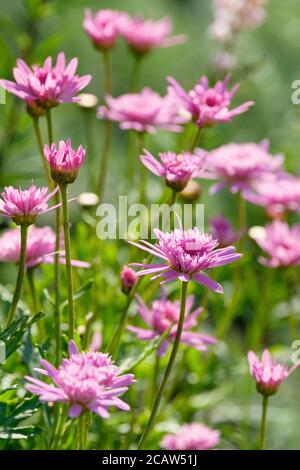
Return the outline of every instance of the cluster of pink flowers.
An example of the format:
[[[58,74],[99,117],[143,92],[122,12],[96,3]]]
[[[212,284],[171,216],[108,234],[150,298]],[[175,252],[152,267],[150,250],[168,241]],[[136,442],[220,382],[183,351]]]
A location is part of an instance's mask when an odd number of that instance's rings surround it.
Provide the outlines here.
[[[72,102],[76,101],[76,94],[88,85],[91,80],[91,75],[80,76],[76,75],[77,63],[77,58],[73,58],[68,65],[66,65],[65,54],[62,52],[58,54],[56,63],[53,67],[51,57],[47,57],[43,66],[33,65],[31,69],[22,59],[17,59],[17,66],[13,71],[15,82],[7,80],[0,80],[0,86],[17,96],[26,102],[30,113],[37,115],[43,114],[45,110],[53,107],[60,103]]]
[[[247,111],[254,103],[253,101],[248,101],[230,111],[229,108],[231,102],[239,87],[237,83],[230,91],[227,89],[230,78],[229,74],[223,82],[219,81],[212,87],[210,87],[207,77],[202,76],[196,86],[187,93],[174,78],[168,76],[168,81],[170,85],[170,92],[179,100],[186,111],[191,114],[194,121],[198,127],[202,127],[211,126],[216,123],[229,122],[234,117]]]
[[[168,337],[161,345],[158,350],[158,356],[164,355],[168,348],[170,342],[174,341],[177,331],[180,312],[180,301],[171,301],[167,299],[166,292],[163,288],[161,299],[154,301],[149,309],[140,296],[136,296],[138,311],[140,316],[150,329],[145,329],[133,326],[127,326],[128,330],[134,333],[142,340],[151,340],[164,334],[166,330],[170,329]],[[194,296],[189,296],[187,300],[183,330],[181,337],[181,342],[190,346],[200,351],[207,351],[207,345],[216,343],[215,338],[197,332],[191,331],[197,324],[197,317],[203,312],[203,308],[198,308],[192,312],[191,311],[194,301]]]
[[[144,54],[158,47],[166,47],[183,43],[186,39],[184,35],[170,37],[172,30],[172,23],[169,17],[156,21],[139,17],[131,17],[128,13],[107,9],[99,10],[94,15],[89,8],[85,12],[83,26],[86,33],[97,48],[104,51],[112,48],[115,44],[119,36],[122,36],[135,54]]]
[[[42,369],[36,369],[37,372],[49,378],[53,381],[54,385],[50,385],[45,382],[30,376],[25,377],[27,381],[26,387],[30,392],[39,396],[40,400],[48,402],[60,402],[69,404],[69,417],[74,418],[79,416],[88,409],[93,412],[106,419],[109,415],[108,408],[112,406],[124,410],[129,410],[130,406],[123,401],[118,397],[125,393],[130,385],[134,382],[134,376],[131,374],[120,375],[120,369],[114,365],[109,355],[94,351],[83,352],[79,352],[75,343],[71,340],[69,344],[69,353],[70,357],[62,362],[58,369],[44,359],[41,360]]]
[[[219,431],[210,428],[200,423],[195,422],[193,423],[185,424],[179,428],[179,429],[176,433],[170,434],[165,435],[161,443],[161,447],[165,449],[174,451],[181,450],[194,450],[198,451],[203,450],[208,450],[213,448],[219,443],[220,435]]]

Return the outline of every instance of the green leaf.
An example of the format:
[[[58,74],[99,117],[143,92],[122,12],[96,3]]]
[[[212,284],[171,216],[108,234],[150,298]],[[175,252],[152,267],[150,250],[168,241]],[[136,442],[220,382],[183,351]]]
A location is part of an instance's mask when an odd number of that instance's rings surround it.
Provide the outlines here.
[[[34,426],[23,426],[25,427],[6,428],[0,429],[0,439],[27,439],[31,437],[33,437],[41,432],[41,429]]]

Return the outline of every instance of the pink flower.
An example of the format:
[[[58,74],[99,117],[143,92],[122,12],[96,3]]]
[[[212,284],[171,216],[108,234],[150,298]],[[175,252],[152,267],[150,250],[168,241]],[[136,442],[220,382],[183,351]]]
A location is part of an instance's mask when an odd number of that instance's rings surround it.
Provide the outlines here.
[[[265,251],[269,256],[271,258],[260,257],[259,261],[263,264],[273,268],[295,265],[300,265],[300,247],[299,242],[300,238],[300,224],[295,224],[290,227],[287,223],[279,220],[275,220],[264,227],[252,227],[249,232],[250,237],[254,239],[261,249]]]
[[[18,225],[24,224],[28,225],[33,224],[38,216],[47,212],[55,208],[55,207],[48,208],[48,200],[57,192],[58,187],[52,192],[48,194],[48,187],[37,188],[33,183],[27,190],[17,189],[11,186],[5,187],[3,192],[1,193],[0,204],[0,215],[12,218],[13,221]]]
[[[279,387],[288,377],[300,364],[300,362],[297,363],[288,370],[287,366],[280,364],[276,364],[272,359],[268,350],[266,349],[263,351],[261,363],[254,352],[250,351],[248,353],[248,358],[250,373],[256,382],[256,385],[258,392],[266,396],[270,396],[276,393]]]
[[[209,222],[210,229],[211,235],[212,233],[213,238],[218,240],[221,248],[229,246],[237,241],[239,237],[239,234],[235,232],[232,226],[228,220],[222,215],[218,217],[211,218]]]
[[[139,314],[143,320],[151,329],[145,329],[133,326],[127,326],[128,330],[136,334],[140,340],[150,340],[160,336],[174,323],[170,331],[167,339],[163,342],[158,350],[158,356],[164,355],[167,350],[169,343],[174,341],[176,335],[180,313],[180,301],[168,301],[165,290],[163,289],[161,299],[153,301],[151,308],[148,308],[140,296],[136,296]],[[197,325],[197,318],[203,311],[202,307],[197,309],[191,313],[190,312],[194,302],[194,296],[189,296],[187,300],[184,324],[181,338],[181,342],[190,346],[200,351],[207,351],[207,344],[216,344],[216,338],[196,332],[190,330]]]
[[[165,435],[161,443],[161,447],[165,449],[174,451],[177,450],[208,450],[216,446],[219,442],[220,435],[219,431],[210,428],[201,423],[193,422],[194,423],[186,424],[182,425],[176,433],[172,434]]]
[[[26,258],[26,267],[31,268],[43,263],[53,263],[54,261],[55,243],[56,237],[54,232],[51,227],[46,226],[41,228],[31,226],[28,231],[27,237]],[[20,258],[21,239],[20,232],[20,228],[6,230],[0,237],[0,261],[5,262],[11,262],[18,263]],[[72,261],[72,265],[80,267],[90,267],[89,263],[78,261]],[[65,262],[63,250],[60,254],[60,260],[63,264]]]
[[[22,59],[17,59],[17,67],[14,68],[13,72],[16,82],[5,80],[0,80],[0,86],[17,96],[26,102],[31,113],[36,114],[42,114],[44,109],[48,109],[60,103],[76,101],[75,95],[81,90],[87,86],[91,80],[91,75],[80,76],[76,75],[77,63],[77,58],[73,58],[67,66],[65,63],[65,54],[62,52],[58,54],[55,66],[52,65],[52,57],[47,57],[43,66],[33,65],[31,69]]]
[[[136,274],[139,276],[150,274],[154,274],[153,279],[162,277],[164,282],[169,282],[177,278],[183,282],[187,282],[192,279],[213,291],[219,293],[223,293],[222,286],[210,278],[204,271],[204,270],[229,264],[239,259],[242,255],[235,252],[235,247],[231,246],[226,248],[216,249],[218,245],[218,241],[213,239],[211,235],[200,231],[196,228],[185,231],[181,229],[176,229],[171,232],[166,233],[154,228],[154,233],[159,241],[154,245],[142,239],[139,243],[131,242],[130,243],[147,252],[163,260],[163,264],[149,264],[135,263],[132,265],[144,268]]]
[[[228,184],[232,192],[244,191],[248,189],[260,179],[273,172],[278,172],[282,167],[284,157],[280,154],[273,156],[269,153],[269,141],[263,141],[259,144],[249,143],[236,144],[234,143],[224,145],[210,152],[210,160],[211,164],[207,172],[203,177],[215,179],[219,179],[219,182],[214,185],[210,188],[210,193],[215,193]]]
[[[127,266],[124,266],[121,272],[121,280],[122,290],[125,294],[129,294],[136,283],[137,279],[137,277],[136,272]]]
[[[269,216],[275,218],[281,217],[291,211],[295,211],[300,212],[300,180],[299,176],[295,176],[284,173],[273,175],[269,175],[268,177],[258,181],[253,185],[253,189],[244,193],[244,197],[250,202],[264,207]]]
[[[66,142],[62,140],[59,143],[58,149],[54,143],[49,147],[48,145],[44,145],[44,155],[49,163],[53,180],[60,184],[64,184],[73,183],[77,176],[79,170],[85,160],[85,149],[80,145],[77,150],[73,150],[71,141],[69,138]]]
[[[40,360],[44,369],[34,369],[38,372],[50,378],[54,382],[54,386],[30,376],[24,377],[27,381],[26,388],[32,393],[38,395],[41,401],[52,402],[60,402],[69,404],[69,417],[74,418],[80,416],[82,412],[89,410],[106,419],[109,416],[108,409],[111,405],[126,411],[131,408],[118,397],[126,392],[128,388],[134,381],[134,377],[132,374],[120,375],[120,369],[114,365],[109,355],[94,351],[83,352],[79,353],[75,343],[72,339],[69,343],[69,359],[64,359],[58,369],[44,359]]]
[[[181,102],[186,111],[192,115],[193,119],[198,127],[202,127],[211,126],[216,123],[232,121],[232,118],[247,111],[254,103],[253,101],[248,101],[233,110],[229,110],[229,106],[239,87],[238,84],[233,87],[231,91],[226,90],[230,79],[230,74],[222,81],[218,81],[213,88],[210,88],[207,77],[201,77],[199,83],[193,89],[188,92],[185,91],[174,78],[168,76],[168,81],[170,85],[170,90]]]
[[[124,130],[132,129],[138,132],[142,132],[155,133],[157,128],[161,128],[175,132],[180,132],[182,129],[180,125],[187,121],[186,119],[179,115],[179,109],[177,100],[169,95],[162,97],[157,93],[148,88],[144,88],[140,93],[135,93],[125,94],[115,98],[108,96],[106,98],[106,106],[100,106],[98,109],[98,117],[120,122],[120,128]]]
[[[118,11],[113,10],[109,9],[103,9],[98,11],[93,15],[92,11],[89,8],[85,10],[85,15],[83,25],[84,30],[89,37],[97,48],[101,50],[108,50],[114,46],[119,35],[120,31],[119,32],[120,21],[123,16],[123,14]]]
[[[191,178],[198,177],[203,170],[203,163],[206,157],[194,155],[188,152],[184,152],[180,154],[177,154],[173,152],[162,152],[158,154],[160,161],[156,160],[152,154],[145,149],[144,150],[144,155],[139,156],[142,162],[153,174],[164,178],[167,185],[176,191],[180,191],[184,189]]]
[[[139,17],[135,17],[133,18],[128,15],[124,15],[120,23],[120,31],[130,47],[135,53],[140,54],[146,53],[157,47],[167,47],[178,44],[182,44],[186,41],[186,37],[183,35],[169,37],[172,30],[172,24],[170,18],[165,18],[158,21],[154,21],[149,19],[145,20]]]

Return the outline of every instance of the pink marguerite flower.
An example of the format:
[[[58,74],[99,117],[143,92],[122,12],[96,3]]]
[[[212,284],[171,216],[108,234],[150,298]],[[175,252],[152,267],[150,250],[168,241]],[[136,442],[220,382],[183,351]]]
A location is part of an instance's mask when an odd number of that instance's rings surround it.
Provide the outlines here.
[[[52,179],[58,183],[73,183],[77,176],[79,170],[85,160],[86,153],[84,148],[80,145],[77,150],[73,150],[70,138],[66,141],[61,140],[57,149],[55,142],[50,147],[46,144],[44,147],[44,154],[50,166]]]
[[[262,352],[262,357],[261,362],[255,353],[251,351],[248,352],[248,359],[250,371],[251,376],[254,378],[258,392],[266,396],[270,396],[276,393],[279,387],[290,375],[300,364],[300,362],[296,363],[289,370],[286,365],[274,362],[267,348]]]
[[[138,312],[144,322],[148,325],[149,329],[132,326],[126,328],[137,335],[140,340],[151,340],[164,334],[167,329],[171,328],[167,338],[161,345],[158,350],[158,356],[164,355],[168,348],[169,344],[173,342],[176,335],[180,313],[180,301],[169,301],[163,288],[161,299],[153,301],[149,309],[140,296],[136,296]],[[183,325],[183,330],[180,341],[200,351],[207,351],[207,345],[216,343],[215,338],[192,330],[197,324],[197,318],[203,312],[203,308],[198,308],[192,312],[191,311],[194,301],[194,295],[187,298],[185,317]]]
[[[155,276],[151,279],[162,278],[162,282],[168,282],[178,279],[185,283],[192,279],[217,293],[223,293],[223,289],[221,285],[209,277],[204,271],[216,267],[229,264],[239,259],[242,255],[235,252],[236,248],[232,246],[217,249],[219,243],[209,234],[200,231],[196,228],[185,231],[181,228],[170,232],[165,233],[155,228],[154,233],[158,241],[155,245],[143,240],[138,243],[131,241],[130,243],[147,252],[163,260],[161,264],[152,264],[134,263],[131,265],[144,268],[136,274],[139,276],[151,274]]]
[[[115,45],[117,39],[120,34],[120,20],[123,18],[124,14],[118,11],[109,9],[102,9],[93,14],[92,10],[88,8],[85,10],[85,14],[84,18],[83,25],[84,30],[95,46],[99,49],[103,51],[110,49]]]
[[[32,184],[28,189],[24,190],[15,188],[11,186],[5,187],[3,192],[1,193],[0,202],[0,215],[9,217],[18,225],[24,224],[29,225],[33,224],[38,216],[52,210],[57,206],[48,207],[48,201],[58,190],[58,186],[52,192],[48,193],[48,188],[46,187],[39,188]]]
[[[250,238],[253,238],[260,248],[266,252],[269,258],[267,258],[260,256],[259,261],[263,264],[272,268],[285,267],[300,264],[300,247],[299,243],[300,237],[300,224],[295,224],[289,227],[288,223],[279,220],[275,220],[264,227],[252,227],[249,231]]]
[[[135,271],[127,266],[124,266],[122,270],[120,275],[121,279],[121,283],[122,291],[127,295],[129,294],[136,283],[137,281],[137,276]]]
[[[120,22],[120,32],[132,50],[137,54],[143,54],[148,52],[157,47],[167,47],[186,42],[186,35],[181,35],[170,37],[172,29],[172,23],[170,18],[164,18],[158,21],[156,21],[149,19],[143,19],[139,17],[132,17],[124,14]]]
[[[194,423],[185,424],[180,427],[176,433],[170,434],[165,435],[161,443],[161,447],[165,449],[174,451],[179,450],[208,450],[213,448],[219,443],[220,435],[219,431],[208,427],[201,423],[193,422]]]
[[[230,75],[228,75],[223,82],[218,80],[214,87],[210,87],[207,77],[202,76],[199,82],[194,88],[187,92],[185,91],[173,77],[168,77],[169,87],[170,92],[177,98],[188,113],[190,113],[196,125],[200,127],[212,126],[213,124],[231,121],[232,118],[247,111],[254,103],[253,101],[248,101],[230,111],[229,108],[231,102],[239,87],[237,83],[230,92],[227,88],[230,79]]]
[[[181,124],[186,123],[186,118],[180,115],[178,103],[175,98],[168,95],[163,97],[149,88],[145,88],[139,93],[131,93],[122,95],[116,98],[110,96],[106,96],[106,105],[98,107],[98,117],[101,119],[107,119],[119,122],[121,129],[126,130],[132,129],[138,132],[142,132],[155,133],[158,127],[164,129],[174,132],[180,132],[182,129]]]
[[[80,76],[76,75],[77,64],[78,62],[77,58],[73,58],[66,66],[65,53],[59,52],[56,63],[53,67],[51,57],[47,57],[42,67],[34,64],[31,68],[21,59],[17,59],[17,66],[13,71],[15,82],[7,80],[0,80],[0,86],[17,96],[26,102],[29,110],[32,114],[41,114],[46,110],[61,103],[73,102],[76,101],[76,94],[88,85],[91,80],[91,75]]]
[[[113,406],[126,411],[130,409],[129,405],[122,401],[119,397],[127,391],[129,386],[134,382],[134,376],[131,374],[120,375],[120,369],[113,362],[109,355],[95,351],[79,352],[75,343],[72,339],[69,343],[69,358],[62,361],[61,365],[57,369],[45,359],[41,359],[42,368],[34,369],[39,373],[51,379],[54,384],[49,384],[43,381],[30,376],[25,376],[27,390],[34,394],[38,395],[41,401],[50,402],[60,402],[68,404],[69,408],[69,417],[76,418],[88,409],[93,412],[104,418],[109,417],[108,407]]]

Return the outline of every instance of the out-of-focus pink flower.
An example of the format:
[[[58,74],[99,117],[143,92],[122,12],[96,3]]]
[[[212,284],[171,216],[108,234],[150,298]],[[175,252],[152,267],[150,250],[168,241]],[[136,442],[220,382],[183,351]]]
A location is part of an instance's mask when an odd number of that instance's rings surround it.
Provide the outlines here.
[[[127,266],[124,266],[121,272],[121,280],[122,290],[126,295],[130,293],[137,281],[137,277],[136,272]]]
[[[210,152],[210,165],[207,172],[202,176],[211,179],[218,179],[219,181],[210,188],[210,193],[214,193],[228,185],[232,192],[244,191],[249,189],[256,182],[273,172],[281,171],[284,158],[281,154],[273,156],[269,153],[269,141],[263,141],[259,144],[249,143],[245,143],[237,144],[233,143],[222,146]]]
[[[235,252],[235,247],[231,246],[224,248],[216,249],[219,243],[209,234],[199,231],[197,227],[190,230],[176,229],[173,231],[165,233],[155,228],[154,233],[159,241],[154,245],[144,240],[137,243],[131,241],[130,243],[147,252],[163,260],[163,264],[152,264],[134,263],[131,265],[145,268],[136,273],[138,276],[150,274],[154,275],[153,279],[161,277],[164,282],[169,282],[177,278],[183,282],[187,282],[192,279],[217,293],[223,293],[222,286],[210,278],[204,271],[204,270],[229,264],[239,259],[242,255]]]
[[[120,375],[120,369],[114,365],[109,355],[94,351],[83,352],[79,353],[75,343],[72,339],[69,344],[69,359],[64,359],[58,369],[44,359],[40,360],[43,368],[34,370],[50,378],[54,382],[54,386],[30,376],[26,376],[26,388],[32,393],[38,395],[41,401],[52,402],[60,402],[69,404],[69,417],[75,418],[81,415],[84,411],[89,410],[104,418],[109,416],[108,407],[113,406],[127,411],[131,408],[123,401],[118,397],[125,393],[130,385],[134,382],[134,377],[132,374]]]
[[[48,194],[48,187],[37,188],[33,183],[27,190],[17,189],[11,186],[5,187],[3,192],[1,193],[0,204],[0,215],[9,217],[18,225],[24,224],[29,225],[33,224],[38,216],[54,209],[56,206],[49,208],[48,203],[49,199],[59,190],[57,186],[54,191]]]
[[[160,445],[164,449],[176,451],[177,450],[208,450],[216,446],[219,442],[220,435],[219,431],[208,427],[201,423],[193,422],[195,423],[186,424],[182,425],[176,433],[172,434],[165,435]]]
[[[252,227],[249,231],[250,237],[254,239],[261,249],[265,251],[270,258],[259,257],[259,261],[263,264],[273,268],[285,266],[298,265],[300,264],[300,246],[299,242],[300,238],[300,224],[295,224],[290,227],[287,223],[280,220],[275,220],[264,227]]]
[[[249,30],[259,26],[263,23],[266,17],[266,13],[265,6],[268,0],[214,0],[213,4],[214,8],[214,20],[209,29],[210,36],[219,42],[224,44],[229,43],[234,39],[237,34],[244,30]]]
[[[209,223],[210,231],[214,239],[218,239],[220,247],[224,248],[233,244],[239,239],[239,234],[235,232],[232,226],[228,220],[223,215],[219,215],[221,216],[215,217],[210,219]]]
[[[204,170],[204,163],[206,160],[206,155],[199,156],[186,152],[179,154],[172,152],[162,152],[158,154],[160,162],[149,152],[144,148],[144,155],[139,156],[142,162],[153,174],[164,178],[167,185],[168,186],[177,191],[182,191],[186,186],[189,180],[195,177],[199,177]]]
[[[296,363],[288,370],[287,366],[280,364],[276,364],[271,357],[270,353],[266,348],[263,352],[261,362],[254,352],[250,351],[248,353],[248,359],[250,371],[251,376],[254,378],[258,392],[266,396],[270,396],[276,393],[279,387],[288,377],[300,364],[300,362]]]
[[[52,176],[53,180],[60,184],[66,184],[73,183],[77,176],[79,170],[85,160],[85,149],[80,145],[77,150],[73,150],[70,138],[66,142],[62,140],[59,143],[59,147],[57,148],[55,143],[52,143],[50,147],[46,144],[44,147],[44,154],[50,166]]]
[[[33,226],[31,226],[28,231],[27,237],[26,256],[26,267],[31,268],[43,263],[53,263],[54,261],[55,244],[56,238],[55,234],[52,228],[47,226],[40,228]],[[0,261],[5,262],[10,262],[19,263],[21,244],[20,228],[6,230],[0,237]],[[72,265],[79,267],[89,268],[90,264],[85,262],[72,260]],[[60,261],[65,264],[63,245],[60,254]]]
[[[193,119],[198,127],[202,127],[211,126],[216,123],[227,122],[232,120],[232,118],[247,111],[254,103],[253,101],[248,101],[230,111],[229,108],[231,102],[239,87],[238,83],[229,91],[227,87],[231,77],[228,75],[223,82],[218,80],[214,87],[209,87],[209,83],[207,77],[203,76],[200,78],[199,82],[194,88],[187,92],[185,91],[173,77],[168,77],[168,81],[170,85],[170,93],[174,94],[181,103],[184,108],[192,115]]]
[[[172,23],[170,18],[165,18],[158,21],[154,21],[150,19],[145,20],[139,17],[132,17],[124,14],[120,22],[120,31],[130,47],[135,53],[140,54],[146,53],[157,47],[167,47],[186,42],[186,35],[180,35],[172,37],[168,36],[172,33]]]
[[[89,8],[85,10],[85,15],[83,25],[84,30],[89,37],[97,48],[101,50],[107,50],[112,48],[115,44],[118,37],[120,33],[120,21],[124,15],[124,14],[118,11],[109,9],[103,9],[98,11],[93,15],[93,11]]]
[[[126,130],[132,129],[138,132],[142,132],[155,133],[157,128],[161,128],[175,132],[180,132],[182,129],[181,124],[186,123],[186,118],[180,115],[178,102],[174,97],[167,95],[163,97],[149,88],[145,88],[139,93],[124,94],[116,98],[109,96],[106,97],[106,105],[98,107],[98,117],[119,122],[121,129]]]
[[[180,312],[180,301],[168,301],[165,290],[163,288],[161,299],[153,301],[149,309],[140,296],[136,297],[139,314],[143,320],[151,329],[145,329],[133,326],[127,326],[128,330],[133,332],[142,340],[150,340],[162,335],[171,327],[168,337],[161,345],[158,350],[158,356],[164,355],[168,348],[170,342],[174,341],[177,331]],[[194,303],[194,296],[189,296],[187,300],[183,330],[180,341],[200,351],[207,351],[207,345],[216,343],[215,338],[197,332],[191,331],[197,324],[197,318],[203,311],[202,307],[197,309],[191,313],[191,310]]]
[[[91,80],[91,75],[80,76],[76,75],[77,64],[78,62],[77,58],[73,58],[67,66],[65,63],[65,54],[62,52],[58,54],[55,66],[52,65],[52,58],[48,56],[43,65],[44,66],[33,65],[31,69],[22,59],[17,59],[17,66],[13,71],[15,82],[7,80],[0,80],[0,86],[22,99],[27,103],[29,110],[32,114],[42,114],[43,110],[51,108],[59,103],[73,102],[76,101],[76,94],[88,85]]]
[[[262,180],[256,181],[253,185],[253,190],[244,193],[244,197],[250,202],[264,207],[268,215],[273,218],[280,218],[289,212],[292,211],[300,212],[300,180],[299,176],[295,176],[285,173],[280,173],[277,175],[270,175]]]

